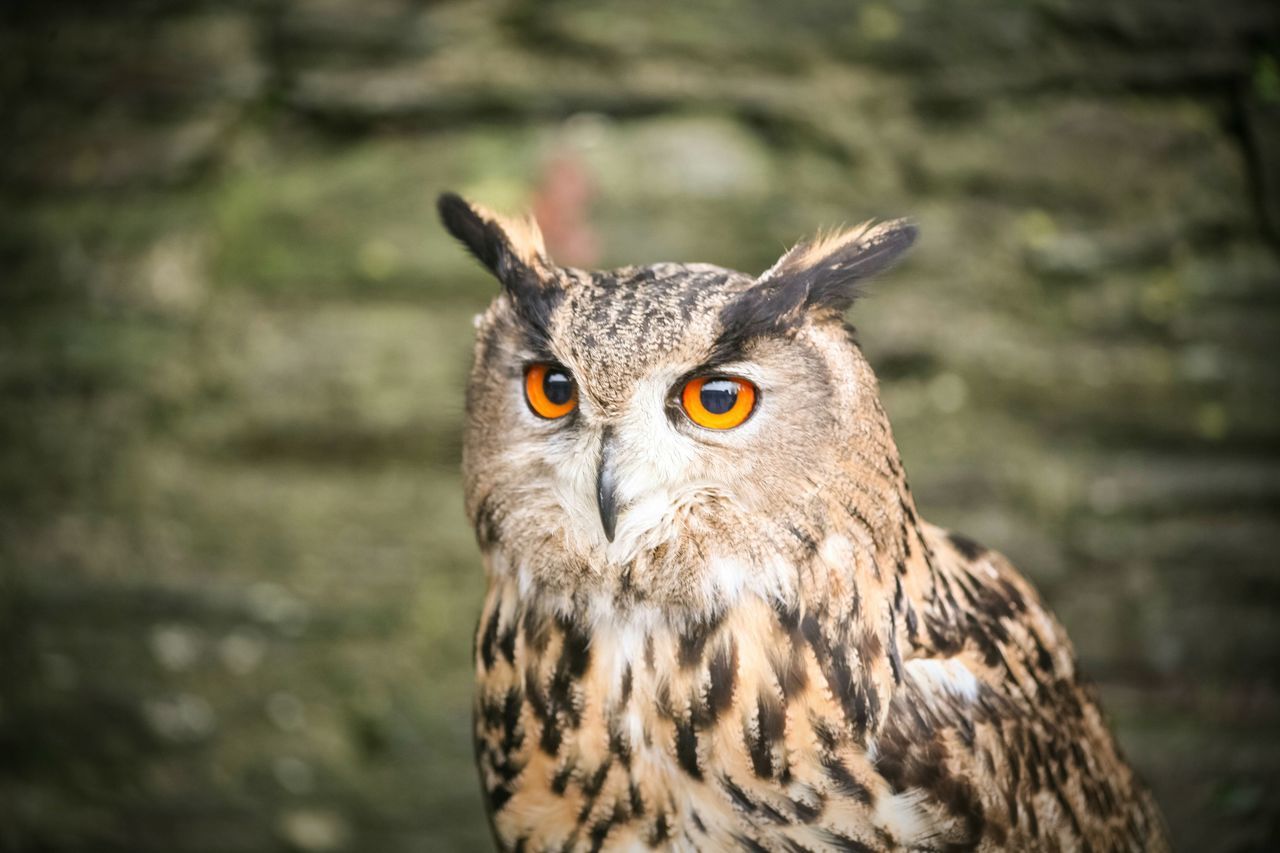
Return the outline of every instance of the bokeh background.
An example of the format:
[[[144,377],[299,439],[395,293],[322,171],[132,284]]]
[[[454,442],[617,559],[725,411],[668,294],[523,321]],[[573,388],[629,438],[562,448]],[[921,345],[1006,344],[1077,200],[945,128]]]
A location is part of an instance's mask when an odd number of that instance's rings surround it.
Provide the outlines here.
[[[457,462],[472,318],[497,288],[436,225],[433,196],[448,187],[502,209],[535,208],[558,258],[580,266],[695,259],[759,272],[792,242],[822,226],[909,213],[923,226],[918,251],[854,310],[925,515],[1003,550],[1034,579],[1067,625],[1132,758],[1157,791],[1182,850],[1274,850],[1280,835],[1280,576],[1276,546],[1280,475],[1280,7],[1271,0],[935,0],[623,2],[619,0],[309,0],[10,2],[0,10],[0,843],[4,851],[479,851],[488,845],[468,738],[471,632],[483,585],[477,552],[462,512]]]

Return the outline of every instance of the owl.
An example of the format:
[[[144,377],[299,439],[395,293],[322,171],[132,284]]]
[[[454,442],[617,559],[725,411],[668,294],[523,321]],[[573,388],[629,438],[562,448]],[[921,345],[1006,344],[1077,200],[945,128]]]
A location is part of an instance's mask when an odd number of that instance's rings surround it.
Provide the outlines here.
[[[858,227],[799,244],[758,277],[706,264],[666,263],[594,272],[554,265],[532,220],[507,219],[447,193],[438,202],[443,225],[501,282],[500,292],[477,322],[474,361],[467,391],[463,468],[467,511],[483,554],[488,584],[475,639],[474,744],[490,820],[498,847],[513,851],[637,849],[782,851],[1165,850],[1164,826],[1153,800],[1122,757],[1062,628],[1027,581],[999,553],[919,518],[869,363],[843,319],[863,280],[885,269],[913,243],[916,229],[904,220]]]

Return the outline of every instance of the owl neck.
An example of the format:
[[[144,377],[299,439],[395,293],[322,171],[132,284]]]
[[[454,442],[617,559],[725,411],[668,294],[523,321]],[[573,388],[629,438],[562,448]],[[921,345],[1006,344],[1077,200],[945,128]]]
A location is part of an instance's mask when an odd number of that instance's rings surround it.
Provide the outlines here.
[[[920,518],[889,422],[876,394],[830,485],[825,489],[819,517],[825,525],[810,535],[816,546],[811,554],[797,554],[797,564],[813,566],[815,582],[802,585],[799,598],[802,609],[838,635],[865,634],[858,658],[860,667],[885,670],[890,678],[880,678],[886,691],[900,680],[903,661],[918,655],[933,655],[955,649],[964,630],[954,591],[957,574],[962,570],[950,550],[940,547],[941,531]],[[868,368],[866,381],[875,388]],[[852,555],[844,540],[852,543]]]

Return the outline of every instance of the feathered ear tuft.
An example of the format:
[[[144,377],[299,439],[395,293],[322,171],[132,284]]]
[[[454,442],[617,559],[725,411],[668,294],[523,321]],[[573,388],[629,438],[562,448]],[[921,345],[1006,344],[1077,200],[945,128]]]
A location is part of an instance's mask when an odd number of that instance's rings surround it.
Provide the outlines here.
[[[821,236],[809,242],[800,244],[789,251],[768,271],[759,278],[760,283],[776,280],[799,284],[803,281],[809,294],[809,302],[847,308],[855,297],[858,282],[883,271],[897,261],[916,239],[917,229],[910,220],[899,219],[883,223],[867,222],[853,228]]]
[[[505,218],[478,205],[471,204],[457,194],[446,192],[438,196],[437,207],[445,228],[502,281],[516,264],[534,270],[537,266],[549,264],[542,236],[536,221],[530,216],[520,219]]]
[[[868,223],[797,245],[785,254],[735,301],[726,306],[721,318],[726,338],[735,338],[740,342],[748,338],[783,332],[796,327],[808,313],[819,310],[837,314],[843,313],[857,297],[860,282],[889,268],[914,242],[917,232],[915,225],[905,218],[878,224]]]
[[[437,197],[437,208],[444,227],[496,276],[513,300],[518,314],[523,317],[537,335],[546,337],[550,315],[562,294],[552,271],[553,265],[547,256],[540,230],[532,215],[521,219],[508,219],[467,201],[457,194],[446,192]]]

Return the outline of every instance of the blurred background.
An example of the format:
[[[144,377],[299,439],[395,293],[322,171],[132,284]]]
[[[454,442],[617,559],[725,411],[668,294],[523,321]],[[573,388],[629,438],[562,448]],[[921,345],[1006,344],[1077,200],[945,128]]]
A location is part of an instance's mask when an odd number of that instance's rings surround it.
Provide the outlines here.
[[[559,260],[582,266],[694,259],[760,272],[791,243],[825,225],[915,215],[924,235],[911,258],[854,309],[924,515],[1005,551],[1037,583],[1067,626],[1131,757],[1157,791],[1182,850],[1274,850],[1280,835],[1280,366],[1280,7],[1271,0],[857,0],[625,3],[620,0],[315,0],[10,2],[0,13],[0,849],[7,851],[444,851],[488,848],[469,740],[470,644],[483,578],[459,492],[460,426],[472,322],[497,287],[436,225],[432,200],[447,187],[501,209],[534,208]]]

